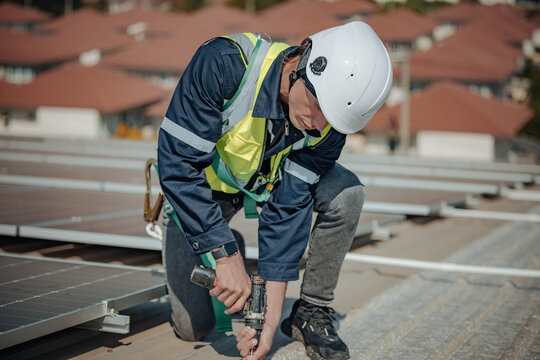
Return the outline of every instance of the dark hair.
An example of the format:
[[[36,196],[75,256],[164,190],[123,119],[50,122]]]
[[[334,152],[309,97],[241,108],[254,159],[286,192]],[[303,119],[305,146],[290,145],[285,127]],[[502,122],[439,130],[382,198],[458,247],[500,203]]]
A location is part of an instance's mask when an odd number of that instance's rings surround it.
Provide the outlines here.
[[[305,38],[301,43],[299,47],[296,49],[292,51],[285,56],[284,63],[289,63],[295,61],[297,57],[301,56],[305,51],[311,44],[311,39],[309,38]]]

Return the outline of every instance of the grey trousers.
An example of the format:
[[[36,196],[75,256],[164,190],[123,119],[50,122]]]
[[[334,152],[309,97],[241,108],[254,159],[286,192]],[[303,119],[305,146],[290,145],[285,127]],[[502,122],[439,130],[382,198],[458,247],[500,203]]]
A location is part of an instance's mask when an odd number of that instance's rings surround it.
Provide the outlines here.
[[[340,271],[345,256],[351,245],[364,201],[364,189],[357,176],[337,163],[329,172],[323,175],[314,190],[314,210],[318,213],[309,241],[308,257],[302,284],[300,297],[306,301],[322,306],[327,306],[332,302]],[[201,265],[200,256],[191,256],[179,228],[170,217],[168,213],[164,212],[163,221],[164,231],[162,256],[167,278],[167,283],[171,305],[171,322],[177,336],[186,341],[198,341],[209,333],[215,325],[212,304],[207,290],[193,284],[188,279],[195,264]],[[214,199],[219,203],[225,220],[229,221],[242,205],[241,198],[232,197],[220,199],[217,195]],[[232,231],[242,251],[244,246],[242,236],[236,231]]]

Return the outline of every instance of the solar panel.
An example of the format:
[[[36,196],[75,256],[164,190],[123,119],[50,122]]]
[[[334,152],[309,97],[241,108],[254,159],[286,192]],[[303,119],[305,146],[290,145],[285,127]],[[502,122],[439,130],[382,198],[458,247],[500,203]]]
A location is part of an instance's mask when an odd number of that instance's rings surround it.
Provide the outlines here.
[[[391,156],[371,155],[343,153],[340,158],[340,161],[347,162],[363,163],[382,164],[407,165],[442,168],[465,169],[471,169],[491,171],[512,172],[517,172],[535,174],[540,174],[540,166],[532,164],[517,164],[501,162],[483,162],[479,161],[475,162],[457,161],[441,159],[435,159],[412,157],[395,155]]]
[[[124,309],[165,295],[165,282],[163,270],[55,259],[40,258],[9,254],[0,254],[0,349],[5,348],[50,333],[110,315]]]

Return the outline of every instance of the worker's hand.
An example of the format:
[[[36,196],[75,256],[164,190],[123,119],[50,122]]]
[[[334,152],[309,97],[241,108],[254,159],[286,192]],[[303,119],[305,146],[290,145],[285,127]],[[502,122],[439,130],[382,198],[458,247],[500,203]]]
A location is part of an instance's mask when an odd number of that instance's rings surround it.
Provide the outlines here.
[[[267,281],[266,289],[267,291],[267,309],[263,328],[259,345],[253,337],[255,336],[255,331],[249,327],[244,327],[237,336],[237,348],[244,360],[259,360],[264,358],[270,350],[272,345],[276,330],[280,322],[287,283],[280,281]],[[251,356],[250,350],[256,346],[257,347]]]
[[[266,323],[265,322],[261,335],[259,344],[254,338],[256,331],[248,326],[244,327],[237,336],[237,349],[239,350],[240,354],[244,360],[263,360],[271,348],[276,330],[275,328]],[[251,355],[251,350],[256,346],[256,348]]]
[[[225,313],[232,314],[242,310],[246,301],[250,294],[251,290],[251,283],[250,278],[247,274],[244,265],[243,259],[239,251],[236,254],[216,260],[216,277],[217,283],[215,287],[210,291],[210,295],[215,297],[227,306]]]

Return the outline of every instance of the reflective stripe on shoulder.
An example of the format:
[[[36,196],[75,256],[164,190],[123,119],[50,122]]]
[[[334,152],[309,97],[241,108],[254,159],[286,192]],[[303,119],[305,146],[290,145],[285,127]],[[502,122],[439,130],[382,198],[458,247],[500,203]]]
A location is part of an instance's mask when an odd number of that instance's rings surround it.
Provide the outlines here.
[[[179,140],[191,146],[196,149],[201,151],[205,153],[209,153],[213,151],[216,144],[210,141],[204,139],[175,123],[166,117],[164,119],[161,125],[161,129],[162,129]]]
[[[318,182],[320,177],[315,173],[308,169],[294,162],[287,159],[284,166],[284,171],[292,175],[305,182],[310,184],[314,184]]]

